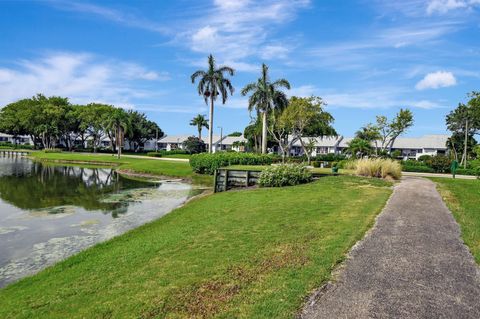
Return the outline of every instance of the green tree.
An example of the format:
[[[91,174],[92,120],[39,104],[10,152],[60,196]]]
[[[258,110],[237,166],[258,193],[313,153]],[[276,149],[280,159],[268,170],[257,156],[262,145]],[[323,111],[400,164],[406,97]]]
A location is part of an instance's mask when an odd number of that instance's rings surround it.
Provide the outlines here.
[[[128,139],[130,146],[130,148],[137,152],[140,146],[144,144],[147,140],[160,138],[164,136],[164,132],[160,128],[155,122],[148,120],[145,114],[137,111],[130,110],[127,112],[131,126],[128,134]]]
[[[210,100],[209,129],[209,134],[208,149],[209,153],[212,153],[213,137],[213,129],[214,103],[219,95],[221,95],[223,104],[225,104],[228,98],[228,94],[232,95],[234,91],[234,88],[229,79],[225,75],[233,76],[235,72],[233,68],[226,66],[219,67],[217,68],[214,57],[210,54],[208,57],[208,68],[206,71],[198,70],[191,75],[191,80],[193,84],[198,79],[199,79],[197,88],[198,94],[204,98],[206,104],[208,104],[208,100]]]
[[[91,103],[78,110],[78,114],[80,121],[80,130],[84,130],[91,139],[94,151],[96,153],[102,139],[105,135],[106,131],[105,127],[106,119],[111,116],[111,115],[115,109],[114,106],[96,103]]]
[[[205,144],[200,138],[193,136],[191,136],[187,138],[187,140],[182,144],[184,145],[184,149],[190,154],[195,154],[200,153],[205,151]]]
[[[209,128],[208,120],[204,117],[206,116],[199,114],[193,118],[190,122],[191,127],[192,126],[196,126],[198,131],[198,137],[201,141],[202,137],[202,130],[204,126],[206,129],[210,129]]]
[[[125,134],[131,130],[131,124],[129,115],[123,109],[117,108],[106,118],[105,129],[114,132],[114,138],[117,151],[117,158],[120,160],[122,147],[124,143],[125,138]]]
[[[327,135],[336,135],[334,128],[332,126],[334,119],[332,115],[323,109],[324,103],[322,99],[314,96],[305,98],[292,96],[288,106],[283,112],[281,121],[283,126],[288,127],[291,132],[292,137],[300,142],[309,163],[311,162],[311,152],[308,152],[305,137],[318,137],[322,138]]]
[[[360,139],[365,140],[375,145],[375,154],[379,155],[378,154],[378,142],[381,138],[381,135],[378,127],[370,123],[365,126],[362,127],[355,133],[355,137]]]
[[[268,73],[268,66],[262,63],[262,72],[261,76],[256,82],[248,84],[243,88],[241,94],[245,96],[251,93],[248,106],[250,113],[253,109],[257,109],[257,113],[262,114],[262,153],[266,153],[267,149],[267,124],[269,112],[281,112],[288,104],[288,100],[285,93],[279,89],[283,88],[290,89],[290,83],[285,79],[281,79],[271,82]]]
[[[393,120],[389,122],[386,116],[377,116],[376,126],[380,135],[380,144],[381,152],[389,153],[395,141],[398,137],[404,133],[412,126],[414,122],[413,118],[413,114],[410,110],[406,109],[400,109],[396,116]]]
[[[468,140],[480,131],[480,92],[473,92],[468,95],[470,99],[467,104],[459,103],[458,107],[449,113],[446,117],[447,128],[452,132],[453,143],[461,134],[464,138],[463,153],[461,163],[466,168],[468,157],[468,151],[469,145]],[[455,143],[451,144],[452,147]],[[455,153],[456,155],[456,148]]]
[[[362,158],[363,156],[371,154],[372,150],[371,142],[367,140],[363,139],[359,137],[355,137],[346,145],[348,145],[347,152],[353,156],[357,158]]]

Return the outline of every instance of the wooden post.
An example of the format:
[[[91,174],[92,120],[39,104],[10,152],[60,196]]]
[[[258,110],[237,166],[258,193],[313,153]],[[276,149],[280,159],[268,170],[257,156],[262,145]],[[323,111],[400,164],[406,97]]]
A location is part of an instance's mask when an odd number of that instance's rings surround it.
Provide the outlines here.
[[[246,176],[245,187],[249,187],[249,172],[247,169],[246,174]]]
[[[218,192],[217,191],[217,178],[218,170],[215,170],[214,175],[214,193]]]
[[[223,170],[225,171],[224,184],[224,191],[227,191],[228,187],[228,171],[227,169]]]

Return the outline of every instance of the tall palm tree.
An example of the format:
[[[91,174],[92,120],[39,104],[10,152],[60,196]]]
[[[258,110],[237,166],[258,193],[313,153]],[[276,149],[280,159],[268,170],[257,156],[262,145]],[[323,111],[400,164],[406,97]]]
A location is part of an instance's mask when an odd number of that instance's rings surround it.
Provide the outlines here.
[[[206,116],[199,114],[193,118],[190,122],[191,127],[192,126],[196,126],[198,130],[198,137],[201,141],[202,137],[202,128],[205,127],[206,129],[210,129],[209,128],[208,120],[204,117]]]
[[[130,118],[126,112],[122,109],[116,109],[107,117],[105,125],[106,129],[111,131],[114,133],[116,146],[117,146],[117,156],[120,160],[121,155],[122,143],[124,139],[125,134],[131,129],[131,125]]]
[[[249,99],[249,103],[248,107],[250,112],[255,108],[258,114],[262,114],[262,153],[266,154],[267,148],[267,121],[268,113],[275,110],[285,108],[288,104],[288,100],[284,92],[283,92],[278,89],[283,88],[290,89],[290,83],[285,79],[281,79],[271,82],[268,73],[268,66],[262,63],[262,73],[260,78],[255,82],[248,84],[242,89],[241,94],[244,96],[251,92]]]
[[[210,154],[212,152],[213,134],[213,124],[214,102],[220,94],[224,105],[228,97],[228,93],[233,94],[234,88],[229,79],[225,77],[225,74],[233,76],[236,70],[227,66],[217,67],[214,58],[211,54],[208,57],[208,67],[207,71],[199,70],[191,75],[191,80],[194,84],[197,78],[199,79],[197,90],[200,96],[203,96],[206,104],[210,101],[209,128],[209,144],[208,149]]]

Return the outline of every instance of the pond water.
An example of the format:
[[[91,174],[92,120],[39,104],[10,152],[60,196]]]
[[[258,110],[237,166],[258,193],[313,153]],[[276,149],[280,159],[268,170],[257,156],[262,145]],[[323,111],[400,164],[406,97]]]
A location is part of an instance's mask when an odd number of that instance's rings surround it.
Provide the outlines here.
[[[123,177],[110,168],[84,168],[76,166],[55,166],[38,163],[25,158],[9,158],[0,156],[0,287],[27,275],[32,274],[50,265],[97,243],[111,238],[162,216],[184,203],[188,198],[198,193],[189,184],[177,182],[149,182],[137,181]]]

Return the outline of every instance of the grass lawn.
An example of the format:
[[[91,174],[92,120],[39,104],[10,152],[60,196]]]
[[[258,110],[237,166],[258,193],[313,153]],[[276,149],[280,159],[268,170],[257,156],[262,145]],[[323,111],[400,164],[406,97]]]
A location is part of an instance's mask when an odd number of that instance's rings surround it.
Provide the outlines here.
[[[196,199],[166,216],[107,242],[97,245],[37,274],[0,290],[0,318],[190,318],[194,317],[243,318],[294,318],[309,294],[329,278],[333,267],[343,260],[346,253],[373,223],[391,193],[391,184],[385,181],[347,176],[323,178],[313,183],[293,187],[260,189],[219,193]]]
[[[439,178],[430,178],[437,183],[438,187],[437,187],[449,208],[452,212],[456,220],[460,224],[463,240],[470,249],[477,263],[480,264],[480,180],[468,180]]]
[[[130,171],[134,173],[148,174],[190,179],[194,182],[210,185],[213,183],[213,177],[204,175],[195,174],[192,170],[188,162],[168,161],[157,160],[152,158],[145,158],[123,157],[119,160],[111,154],[94,154],[71,153],[67,152],[57,153],[33,152],[29,155],[34,159],[53,162],[85,164],[92,164],[114,166],[121,171]]]

